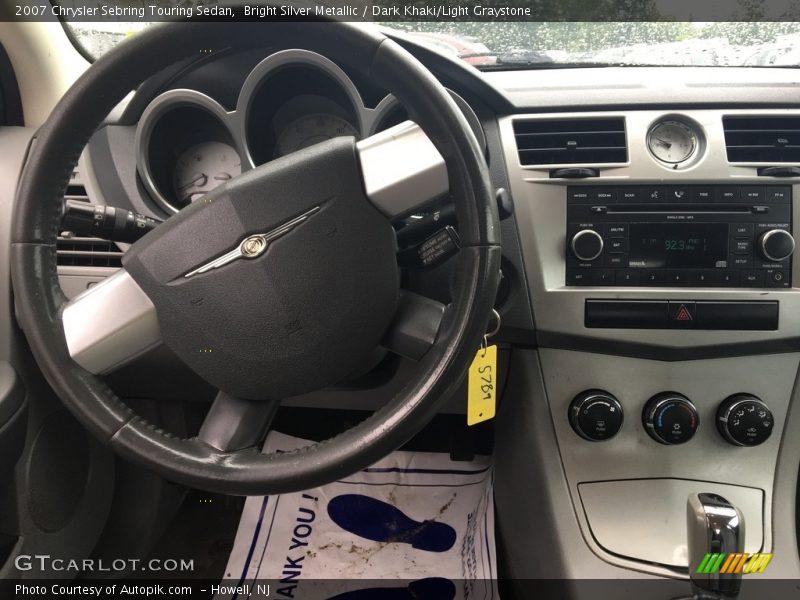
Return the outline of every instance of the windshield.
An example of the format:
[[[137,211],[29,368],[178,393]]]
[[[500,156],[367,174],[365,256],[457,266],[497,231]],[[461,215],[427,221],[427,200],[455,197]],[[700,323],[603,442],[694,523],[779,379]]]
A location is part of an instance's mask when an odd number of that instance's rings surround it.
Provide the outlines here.
[[[426,22],[422,23],[382,23],[382,25],[402,31],[421,43],[456,57],[480,69],[551,68],[585,65],[726,66],[748,66],[759,67],[800,65],[800,22],[717,22],[711,23],[661,22]],[[75,22],[68,24],[77,40],[91,56],[97,57],[127,37],[149,25],[141,22]]]

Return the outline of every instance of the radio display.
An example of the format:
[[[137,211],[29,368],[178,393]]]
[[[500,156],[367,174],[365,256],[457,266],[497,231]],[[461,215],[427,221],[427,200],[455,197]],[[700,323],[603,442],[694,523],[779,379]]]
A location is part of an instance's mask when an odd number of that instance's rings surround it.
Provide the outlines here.
[[[629,268],[705,268],[726,267],[728,258],[728,225],[724,223],[639,223],[630,225]]]

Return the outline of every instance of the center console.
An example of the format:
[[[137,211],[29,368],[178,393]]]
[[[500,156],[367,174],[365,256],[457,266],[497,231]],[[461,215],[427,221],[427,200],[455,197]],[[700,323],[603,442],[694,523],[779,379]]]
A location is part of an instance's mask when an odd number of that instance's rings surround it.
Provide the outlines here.
[[[653,110],[509,116],[499,121],[536,325],[536,348],[517,353],[508,389],[516,391],[515,372],[528,389],[507,401],[525,405],[505,427],[525,439],[530,448],[510,448],[517,442],[513,433],[498,441],[503,459],[515,453],[542,455],[537,489],[565,487],[572,510],[563,512],[557,505],[557,491],[550,491],[544,512],[552,517],[560,551],[582,567],[563,566],[565,577],[636,577],[644,574],[688,580],[687,497],[723,497],[739,510],[746,524],[744,552],[774,552],[788,531],[773,524],[786,517],[786,504],[776,501],[778,464],[787,459],[796,476],[800,445],[786,435],[800,360],[800,299],[794,236],[800,189],[790,180],[764,175],[763,165],[732,161],[726,151],[725,119],[792,114],[800,119],[800,111],[710,109],[675,112]],[[653,155],[651,132],[662,122],[690,123],[697,137],[686,143],[685,162],[670,164]],[[528,157],[546,156],[534,148],[534,139],[550,145],[546,157],[562,151],[560,164],[538,164]],[[591,155],[599,162],[585,165],[577,156],[583,139],[599,140]],[[788,555],[784,572],[778,559],[770,567],[772,573],[795,577],[796,567]],[[612,162],[602,163],[602,145],[625,145]],[[555,135],[538,121],[556,120],[566,133]],[[606,133],[602,119],[614,120],[616,130]],[[585,128],[563,125],[590,118]],[[545,465],[555,453],[560,470]],[[550,525],[531,516],[539,530]],[[518,463],[508,482],[520,476]],[[572,131],[590,131],[580,140]]]

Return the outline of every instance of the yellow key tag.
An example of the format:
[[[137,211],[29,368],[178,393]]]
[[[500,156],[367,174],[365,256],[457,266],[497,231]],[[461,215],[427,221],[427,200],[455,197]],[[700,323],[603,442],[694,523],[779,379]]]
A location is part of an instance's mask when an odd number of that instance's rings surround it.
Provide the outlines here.
[[[468,374],[468,393],[467,422],[469,426],[491,419],[495,416],[497,387],[497,345],[492,345],[485,347],[481,347],[471,365]]]

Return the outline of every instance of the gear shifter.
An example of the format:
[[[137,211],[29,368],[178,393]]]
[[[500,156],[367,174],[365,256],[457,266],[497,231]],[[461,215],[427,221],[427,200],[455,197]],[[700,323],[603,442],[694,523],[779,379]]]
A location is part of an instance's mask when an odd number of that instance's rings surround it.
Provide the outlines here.
[[[689,495],[687,502],[687,530],[689,565],[689,572],[695,598],[732,598],[738,595],[741,582],[741,573],[721,573],[718,567],[724,565],[724,558],[717,558],[721,554],[742,553],[744,549],[745,527],[742,513],[724,498],[713,493],[699,493]]]

